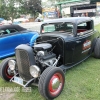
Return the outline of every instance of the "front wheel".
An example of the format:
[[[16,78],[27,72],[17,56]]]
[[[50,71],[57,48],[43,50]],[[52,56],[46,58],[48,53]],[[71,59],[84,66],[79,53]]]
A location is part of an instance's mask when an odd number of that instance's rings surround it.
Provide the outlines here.
[[[44,70],[44,71],[40,77],[39,84],[38,88],[41,95],[48,100],[51,100],[57,97],[58,96],[59,96],[63,89],[65,81],[65,77],[63,72],[60,68],[56,67],[48,67],[48,68]]]
[[[7,58],[3,60],[0,65],[0,72],[1,78],[7,81],[9,81],[14,75],[13,71],[12,73],[8,65],[8,61],[11,60],[16,60],[13,58]]]

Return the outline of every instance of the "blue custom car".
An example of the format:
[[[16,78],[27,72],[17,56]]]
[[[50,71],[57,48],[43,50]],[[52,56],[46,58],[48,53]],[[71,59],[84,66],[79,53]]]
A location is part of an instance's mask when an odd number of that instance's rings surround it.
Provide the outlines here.
[[[34,42],[39,35],[37,32],[34,32],[26,29],[18,25],[3,25],[5,26],[0,26],[0,59],[4,58],[5,57],[13,55],[15,53],[14,50],[17,45],[22,44],[30,44],[28,45],[32,46]]]

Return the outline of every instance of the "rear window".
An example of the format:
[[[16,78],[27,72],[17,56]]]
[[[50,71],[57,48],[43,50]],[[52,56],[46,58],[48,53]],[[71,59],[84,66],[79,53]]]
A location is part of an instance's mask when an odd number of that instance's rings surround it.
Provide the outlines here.
[[[80,33],[88,31],[93,29],[93,25],[92,21],[88,21],[90,22],[86,22],[80,23],[77,27],[77,33]]]

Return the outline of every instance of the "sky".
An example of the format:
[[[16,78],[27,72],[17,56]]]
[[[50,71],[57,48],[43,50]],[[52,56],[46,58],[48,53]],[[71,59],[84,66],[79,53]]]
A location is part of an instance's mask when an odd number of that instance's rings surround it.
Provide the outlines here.
[[[42,0],[42,2],[46,2],[48,0]]]

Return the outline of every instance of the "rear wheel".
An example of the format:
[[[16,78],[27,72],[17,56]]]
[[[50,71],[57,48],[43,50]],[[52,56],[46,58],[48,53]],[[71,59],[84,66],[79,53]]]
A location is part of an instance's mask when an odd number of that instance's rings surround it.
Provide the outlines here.
[[[13,58],[7,58],[3,60],[0,65],[0,72],[1,78],[7,81],[9,81],[14,75],[13,71],[12,73],[8,65],[8,61],[11,60],[16,60]]]
[[[65,77],[63,72],[60,68],[56,67],[48,67],[48,68],[44,70],[44,71],[40,77],[39,84],[39,88],[38,86],[40,94],[45,98],[48,100],[51,100],[57,97],[58,96],[59,96],[63,89],[65,80]]]
[[[100,38],[97,38],[97,39],[94,49],[94,55],[96,58],[100,58]]]

